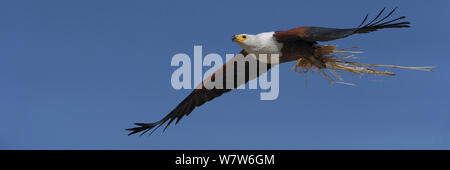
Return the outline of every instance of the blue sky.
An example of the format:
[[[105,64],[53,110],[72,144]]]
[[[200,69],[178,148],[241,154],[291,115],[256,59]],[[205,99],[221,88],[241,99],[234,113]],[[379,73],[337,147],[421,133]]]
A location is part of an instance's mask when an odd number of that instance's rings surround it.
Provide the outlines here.
[[[215,2],[207,1],[61,1],[54,0],[33,1],[0,1],[0,108],[0,149],[450,149],[450,90],[450,66],[450,46],[449,1],[390,0],[368,1],[236,1]],[[356,87],[328,83],[326,79],[316,74],[309,74],[306,88],[304,76],[289,71],[294,62],[280,65],[280,97],[273,101],[259,101],[259,90],[239,90],[228,93],[194,110],[190,116],[184,118],[178,125],[169,127],[165,133],[158,132],[151,136],[128,136],[124,129],[132,127],[134,122],[152,122],[162,118],[189,94],[191,90],[174,90],[170,82],[171,74],[177,68],[169,66],[173,54],[183,52],[192,55],[194,45],[203,45],[204,54],[212,52],[222,54],[240,51],[240,47],[229,40],[232,34],[284,30],[299,26],[352,27],[357,26],[368,12],[374,16],[383,7],[400,7],[395,16],[406,15],[413,28],[384,30],[325,43],[336,44],[341,48],[360,46],[364,52],[361,62],[413,66],[437,66],[434,73],[411,70],[388,69],[397,73],[396,77],[360,77],[348,74],[342,75],[346,81],[356,83]]]

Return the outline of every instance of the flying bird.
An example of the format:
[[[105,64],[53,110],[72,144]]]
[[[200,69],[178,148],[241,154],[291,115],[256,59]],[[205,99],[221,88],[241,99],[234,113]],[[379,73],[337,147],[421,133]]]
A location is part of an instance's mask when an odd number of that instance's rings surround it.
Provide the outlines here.
[[[252,34],[239,34],[232,36],[232,41],[237,43],[243,48],[239,54],[246,56],[249,54],[279,54],[279,63],[284,63],[301,59],[310,62],[319,69],[327,67],[325,59],[321,54],[325,50],[324,46],[318,44],[318,42],[325,42],[347,37],[354,34],[362,34],[386,28],[401,28],[410,27],[410,22],[398,22],[406,17],[402,16],[394,19],[388,19],[394,12],[398,8],[395,8],[383,17],[381,17],[386,9],[384,7],[373,20],[366,22],[368,18],[368,13],[358,27],[345,29],[318,27],[303,26],[284,31],[265,32],[254,35]],[[236,64],[236,60],[232,58],[217,71],[199,85],[200,87],[195,89],[167,115],[159,121],[152,123],[135,123],[136,127],[125,130],[131,131],[129,135],[141,132],[141,136],[152,129],[154,131],[166,123],[164,130],[175,120],[176,124],[185,116],[189,115],[195,108],[201,106],[205,103],[226,93],[232,90],[232,88],[226,89],[218,89],[214,88],[210,89],[205,88],[205,85],[221,77],[226,85],[226,69],[232,64]],[[267,69],[261,72],[257,71],[256,77],[249,74],[249,68],[246,64],[245,71],[245,82],[239,83],[235,80],[234,84],[234,88],[246,83],[251,80],[268,71],[274,65],[267,62]],[[223,72],[223,76],[217,76],[218,71]],[[236,80],[238,72],[234,71]],[[256,62],[262,62],[255,58]]]

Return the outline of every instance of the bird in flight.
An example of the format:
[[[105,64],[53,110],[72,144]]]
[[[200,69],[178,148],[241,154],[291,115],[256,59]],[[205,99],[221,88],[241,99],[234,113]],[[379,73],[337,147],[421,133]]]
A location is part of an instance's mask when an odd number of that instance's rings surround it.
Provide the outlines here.
[[[406,17],[402,16],[394,19],[388,19],[394,12],[397,8],[394,9],[382,17],[385,9],[384,7],[373,20],[367,22],[368,14],[358,27],[345,29],[318,27],[308,27],[310,26],[299,27],[284,31],[265,32],[254,35],[250,34],[237,34],[232,37],[232,41],[240,45],[243,49],[239,53],[246,57],[250,54],[279,54],[279,63],[284,63],[299,60],[307,61],[319,69],[327,68],[325,59],[322,54],[328,48],[323,48],[324,46],[318,44],[318,42],[325,42],[347,37],[354,34],[361,34],[387,28],[401,28],[410,27],[410,22],[398,22]],[[218,89],[216,88],[209,89],[204,86],[212,81],[211,80],[223,78],[223,83],[226,84],[226,73],[227,67],[232,64],[236,64],[235,56],[225,64],[217,71],[211,75],[209,79],[206,79],[167,115],[159,121],[151,123],[135,123],[136,127],[125,130],[131,131],[129,135],[141,132],[141,136],[152,129],[154,131],[166,123],[164,130],[176,119],[176,125],[183,117],[188,115],[196,108],[213,99],[242,85],[235,81],[233,88]],[[251,80],[268,71],[274,64],[267,63],[267,69],[262,71],[258,71],[254,77],[249,74],[249,67],[245,65],[245,82],[241,82],[244,84]],[[220,77],[216,76],[219,70],[224,75]],[[234,70],[234,76],[236,80],[238,72]],[[258,64],[260,61],[256,58],[254,58]]]

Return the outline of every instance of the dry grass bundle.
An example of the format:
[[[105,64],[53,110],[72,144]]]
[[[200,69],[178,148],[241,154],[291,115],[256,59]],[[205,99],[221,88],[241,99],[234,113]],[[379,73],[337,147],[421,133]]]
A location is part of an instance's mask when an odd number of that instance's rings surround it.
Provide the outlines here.
[[[375,70],[375,69],[369,67],[385,67],[400,68],[416,70],[427,71],[432,72],[431,68],[435,68],[433,66],[419,67],[410,67],[393,65],[371,64],[361,63],[348,61],[348,59],[356,59],[355,54],[362,53],[361,51],[347,51],[352,49],[359,48],[357,47],[348,48],[346,49],[336,50],[336,46],[332,45],[328,45],[322,46],[316,49],[314,57],[319,60],[325,63],[326,67],[322,67],[318,65],[314,62],[307,58],[302,58],[298,59],[296,64],[292,68],[295,72],[302,73],[306,74],[309,70],[313,70],[319,74],[323,75],[327,79],[332,83],[340,83],[348,85],[354,85],[354,84],[342,82],[343,80],[341,76],[336,72],[341,70],[349,72],[355,74],[359,75],[363,75],[368,74],[368,75],[391,76],[395,76],[393,72]],[[336,82],[332,77],[328,75],[330,73],[336,78],[341,81]]]

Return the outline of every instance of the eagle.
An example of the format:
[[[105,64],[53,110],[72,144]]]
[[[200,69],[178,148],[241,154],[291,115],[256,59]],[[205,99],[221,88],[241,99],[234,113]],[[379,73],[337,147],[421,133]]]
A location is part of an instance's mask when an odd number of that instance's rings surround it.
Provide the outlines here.
[[[251,54],[278,54],[279,58],[279,63],[284,63],[302,59],[311,63],[318,68],[327,68],[324,59],[321,55],[323,47],[317,42],[325,42],[343,38],[356,34],[363,34],[386,28],[403,28],[410,27],[410,22],[399,22],[407,17],[403,16],[393,19],[387,19],[395,12],[397,7],[382,17],[386,8],[383,8],[373,20],[367,21],[369,15],[367,14],[359,26],[352,28],[347,28],[343,29],[335,28],[304,26],[282,31],[265,32],[257,34],[237,34],[232,36],[232,41],[235,42],[243,48],[239,54],[247,57]],[[236,64],[236,56],[227,62],[207,79],[206,79],[195,89],[168,114],[160,120],[152,123],[135,123],[136,127],[125,130],[130,131],[129,135],[141,132],[140,136],[153,129],[150,134],[160,127],[165,124],[164,130],[175,120],[176,124],[185,116],[189,115],[196,107],[200,107],[205,103],[224,94],[241,85],[235,81],[233,88],[218,89],[216,88],[205,88],[205,85],[219,78],[223,78],[223,83],[226,84],[226,73],[227,67],[232,64]],[[244,84],[266,72],[275,65],[270,63],[266,63],[268,68],[260,72],[258,68],[257,74],[250,75],[248,65],[245,66],[245,80]],[[224,74],[223,76],[217,76],[218,71]],[[236,80],[238,72],[234,71],[234,76]],[[263,62],[256,58],[252,58],[258,62]]]

